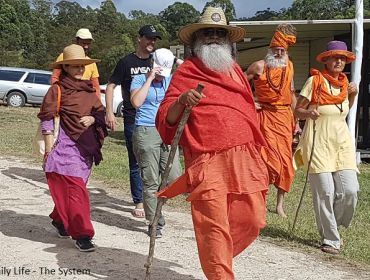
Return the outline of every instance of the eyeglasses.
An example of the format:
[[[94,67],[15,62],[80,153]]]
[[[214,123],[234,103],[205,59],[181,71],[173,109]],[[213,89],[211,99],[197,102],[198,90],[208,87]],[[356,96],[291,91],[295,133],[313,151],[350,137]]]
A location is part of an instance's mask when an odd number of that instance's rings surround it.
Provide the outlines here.
[[[207,37],[216,36],[222,38],[226,37],[227,33],[227,30],[225,29],[218,29],[212,28],[202,29],[201,31],[203,35],[203,36]]]

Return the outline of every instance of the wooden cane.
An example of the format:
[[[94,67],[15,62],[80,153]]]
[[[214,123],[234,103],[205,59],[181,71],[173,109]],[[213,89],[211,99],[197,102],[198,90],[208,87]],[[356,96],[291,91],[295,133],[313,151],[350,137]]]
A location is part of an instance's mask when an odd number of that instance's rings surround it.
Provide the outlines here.
[[[299,212],[302,205],[305,194],[307,188],[309,172],[309,168],[310,168],[313,156],[313,152],[315,147],[316,131],[316,121],[314,121],[313,126],[313,142],[312,144],[310,156],[306,173],[305,181],[304,185],[300,199],[295,215],[294,221],[292,226],[291,233],[293,236]]]
[[[159,189],[159,191],[163,189],[167,184],[167,181],[173,164],[174,156],[175,156],[179,141],[190,114],[192,107],[186,107],[181,118],[178,126],[173,140],[171,144],[171,147],[168,159],[166,165],[165,170],[163,174],[161,183]],[[158,200],[155,215],[151,226],[150,239],[150,243],[149,252],[146,264],[144,266],[146,269],[146,273],[145,280],[150,280],[151,268],[153,261],[154,252],[156,236],[156,231],[157,227],[161,214],[162,207],[167,199],[162,198],[158,198]],[[199,83],[196,89],[197,92],[201,93],[204,87],[203,84]]]
[[[307,187],[308,182],[309,170],[311,165],[315,147],[316,133],[316,122],[314,119],[313,126],[313,139],[310,156],[309,159],[307,168],[305,181],[304,185],[300,199],[295,215],[295,216],[291,231],[291,236],[294,234],[295,228],[297,221],[300,209],[302,205],[305,194]],[[320,84],[319,82],[320,86],[318,90],[318,99],[316,107],[316,111],[317,109],[318,111],[319,105],[321,94],[321,82]],[[321,75],[320,78],[321,80]]]

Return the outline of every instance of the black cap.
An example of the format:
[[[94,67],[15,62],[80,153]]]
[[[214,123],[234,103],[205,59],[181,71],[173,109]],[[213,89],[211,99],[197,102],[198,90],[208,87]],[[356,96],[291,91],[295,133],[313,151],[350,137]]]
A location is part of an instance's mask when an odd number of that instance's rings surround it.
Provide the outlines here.
[[[159,32],[157,30],[153,25],[144,25],[146,26],[142,26],[139,31],[139,35],[142,36],[150,37],[151,38],[156,37],[160,39],[161,39],[162,34]]]

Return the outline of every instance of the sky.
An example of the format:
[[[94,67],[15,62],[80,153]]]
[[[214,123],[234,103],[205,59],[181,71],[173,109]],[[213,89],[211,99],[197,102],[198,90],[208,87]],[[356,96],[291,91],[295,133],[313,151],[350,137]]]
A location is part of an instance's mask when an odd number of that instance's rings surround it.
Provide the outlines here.
[[[123,13],[127,16],[131,10],[141,10],[147,13],[157,14],[166,8],[170,5],[176,2],[186,2],[190,4],[199,11],[203,11],[204,4],[210,0],[140,0],[113,0],[114,3],[118,11]],[[294,0],[231,0],[234,5],[236,12],[237,18],[254,16],[256,12],[269,8],[272,10],[280,10],[281,8],[285,8],[290,7]],[[81,6],[85,7],[88,5],[93,8],[100,7],[102,0],[76,0]],[[74,3],[74,0],[69,1]],[[54,2],[59,2],[56,0],[54,0]]]

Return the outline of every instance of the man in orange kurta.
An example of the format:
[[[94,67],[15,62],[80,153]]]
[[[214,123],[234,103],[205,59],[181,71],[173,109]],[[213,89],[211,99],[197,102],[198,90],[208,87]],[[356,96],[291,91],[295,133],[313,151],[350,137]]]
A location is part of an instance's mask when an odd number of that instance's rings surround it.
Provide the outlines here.
[[[183,27],[179,32],[180,39],[186,44],[191,46],[193,51],[192,57],[187,60],[175,71],[165,97],[160,106],[157,115],[156,125],[164,143],[171,143],[180,119],[186,107],[193,107],[180,141],[184,152],[186,172],[166,189],[160,192],[158,196],[170,198],[182,193],[189,193],[188,199],[191,203],[192,217],[201,265],[208,280],[235,280],[232,266],[233,257],[240,253],[255,240],[265,223],[266,207],[265,202],[268,185],[268,171],[263,157],[266,153],[266,143],[258,125],[256,111],[250,86],[241,69],[235,62],[232,53],[232,43],[241,40],[245,35],[245,29],[227,25],[225,16],[221,8],[207,7],[199,22]],[[197,83],[202,83],[205,87],[202,93],[196,91]]]
[[[293,135],[296,127],[296,123],[292,112],[295,106],[296,100],[294,92],[293,80],[294,72],[293,64],[288,57],[287,50],[289,46],[295,43],[296,39],[296,30],[292,25],[286,24],[282,24],[278,26],[272,39],[265,59],[252,63],[247,71],[247,76],[250,81],[253,81],[258,109],[258,118],[260,122],[261,130],[270,148],[269,160],[268,164],[271,182],[278,188],[276,211],[281,217],[286,217],[283,206],[284,194],[290,190],[294,176],[294,171],[292,161],[292,149]]]

